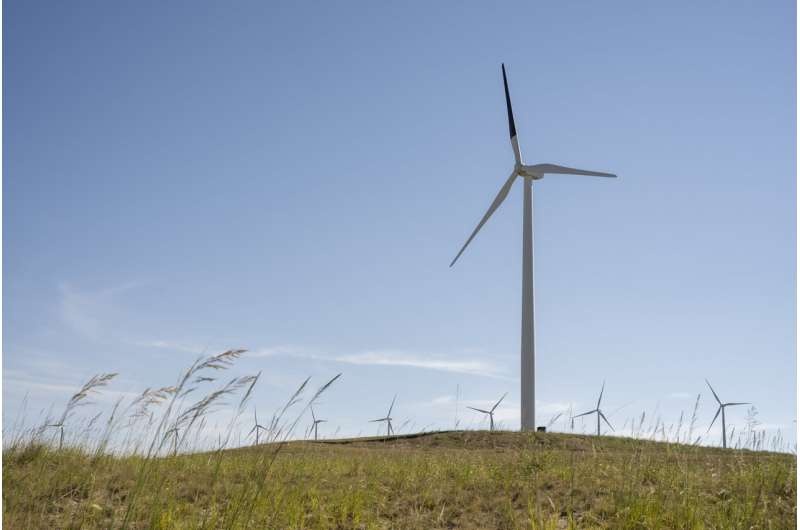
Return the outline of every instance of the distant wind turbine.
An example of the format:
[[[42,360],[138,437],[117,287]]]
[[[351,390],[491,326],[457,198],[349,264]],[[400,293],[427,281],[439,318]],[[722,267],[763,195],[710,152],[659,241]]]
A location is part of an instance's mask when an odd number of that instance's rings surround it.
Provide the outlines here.
[[[722,414],[722,434],[723,448],[727,448],[726,420],[725,417],[725,408],[729,406],[749,405],[751,403],[741,402],[736,402],[722,403],[720,399],[706,378],[706,382],[719,405],[716,413],[706,433],[710,432],[711,428],[719,415]]]
[[[614,431],[613,427],[600,409],[601,400],[603,395],[605,382],[603,382],[597,404],[595,409],[579,414],[573,417],[573,419],[579,417],[592,414],[597,412],[597,436],[601,435],[600,428],[601,428],[600,419],[602,418],[612,431]]]
[[[317,419],[315,415],[313,406],[311,406],[311,411],[313,423],[312,424],[314,435],[314,440],[317,441],[318,439],[318,426],[320,423],[327,422],[327,420],[323,419]]]
[[[393,434],[391,413],[396,400],[396,394],[391,403],[390,407],[386,416],[385,417],[373,420],[370,420],[370,422],[387,422],[387,437]]]
[[[268,430],[267,428],[259,424],[257,417],[257,412],[254,407],[254,426],[249,433],[248,437],[255,432],[256,438],[256,445],[260,444],[259,443],[259,430]]]
[[[488,415],[490,420],[490,431],[494,431],[494,423],[493,416],[494,412],[499,405],[503,400],[506,397],[507,393],[506,393],[488,410],[481,409],[469,406],[467,407],[475,411]]]
[[[522,177],[524,182],[522,297],[521,354],[521,430],[535,430],[535,339],[533,263],[532,190],[532,181],[542,179],[547,174],[565,174],[616,178],[615,174],[579,169],[547,163],[531,165],[524,165],[522,161],[512,109],[504,63],[502,68],[511,145],[514,153],[515,163],[512,171],[486,212],[450,265],[452,267],[478,232],[506,198],[517,177]]]
[[[64,423],[63,419],[57,423],[47,424],[43,427],[51,427],[59,429],[59,450],[61,450],[63,446],[64,434]]]

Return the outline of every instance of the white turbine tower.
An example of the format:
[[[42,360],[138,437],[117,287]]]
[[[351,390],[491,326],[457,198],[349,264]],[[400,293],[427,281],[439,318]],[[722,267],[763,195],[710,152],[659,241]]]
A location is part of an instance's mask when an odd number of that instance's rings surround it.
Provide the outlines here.
[[[467,407],[475,411],[488,415],[490,420],[490,432],[494,430],[494,424],[493,415],[495,410],[503,400],[506,397],[507,393],[506,393],[488,410],[481,409],[469,406]]]
[[[373,420],[370,420],[370,422],[387,422],[387,438],[393,434],[391,413],[396,399],[396,394],[391,403],[390,407],[386,416],[385,417]]]
[[[721,412],[722,418],[722,434],[723,448],[727,448],[726,429],[725,408],[729,406],[749,405],[751,403],[743,402],[736,402],[722,403],[721,401],[708,380],[706,379],[707,384],[711,390],[713,395],[719,406],[715,415],[706,433],[708,433]]]
[[[573,423],[575,418],[596,413],[597,415],[597,436],[601,435],[600,428],[601,428],[600,419],[602,418],[612,431],[614,431],[613,427],[600,409],[600,405],[603,395],[605,382],[603,382],[600,395],[595,409],[579,414],[572,418]]]
[[[452,267],[481,228],[505,199],[517,177],[522,177],[524,182],[522,297],[521,353],[521,430],[535,430],[535,387],[534,294],[533,273],[532,182],[543,178],[547,174],[566,174],[616,178],[615,174],[584,170],[546,163],[533,165],[523,165],[517,137],[505,69],[502,65],[510,138],[515,160],[514,168],[483,217],[451,263]]]

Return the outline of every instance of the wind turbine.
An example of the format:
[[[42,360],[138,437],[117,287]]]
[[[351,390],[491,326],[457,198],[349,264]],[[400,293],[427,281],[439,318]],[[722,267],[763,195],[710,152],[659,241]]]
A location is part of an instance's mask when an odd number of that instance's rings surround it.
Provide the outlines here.
[[[396,394],[393,399],[387,414],[386,417],[381,418],[373,420],[370,420],[370,422],[387,422],[387,437],[391,436],[393,432],[392,425],[392,421],[391,414],[396,398]]]
[[[601,417],[613,432],[614,431],[613,427],[600,409],[600,405],[603,395],[605,382],[603,382],[600,395],[595,409],[579,414],[573,417],[573,419],[579,417],[595,413],[597,413],[597,436],[600,436],[600,428],[601,426],[600,421]]]
[[[542,179],[547,174],[565,174],[616,178],[615,174],[579,169],[546,163],[531,165],[523,165],[514,121],[505,68],[503,63],[502,68],[511,146],[513,150],[515,162],[512,171],[486,212],[450,265],[452,267],[478,232],[507,196],[517,177],[522,177],[524,182],[523,215],[523,247],[522,292],[521,359],[521,430],[535,430],[535,342],[533,266],[532,187],[533,181]]]
[[[254,426],[249,433],[248,437],[255,432],[256,438],[256,445],[260,444],[259,443],[259,430],[268,430],[267,428],[259,424],[257,417],[257,412],[254,407]]]
[[[739,402],[722,403],[721,401],[708,380],[706,378],[706,382],[719,405],[716,413],[706,433],[708,433],[719,415],[722,414],[722,434],[723,448],[727,448],[727,442],[725,412],[725,408],[729,406],[749,405],[751,403]]]
[[[317,441],[318,439],[318,426],[320,423],[327,422],[327,420],[321,419],[317,419],[314,412],[313,406],[310,406],[311,410],[312,418],[313,421],[312,426],[314,434],[314,440]]]
[[[64,421],[63,419],[56,423],[48,424],[44,425],[44,427],[49,427],[58,428],[60,432],[59,437],[59,450],[61,450],[63,446],[64,434]]]
[[[507,393],[506,393],[488,410],[481,409],[469,406],[467,407],[475,411],[483,413],[488,415],[490,420],[490,432],[494,430],[494,424],[493,415],[495,410],[503,400],[506,397]]]

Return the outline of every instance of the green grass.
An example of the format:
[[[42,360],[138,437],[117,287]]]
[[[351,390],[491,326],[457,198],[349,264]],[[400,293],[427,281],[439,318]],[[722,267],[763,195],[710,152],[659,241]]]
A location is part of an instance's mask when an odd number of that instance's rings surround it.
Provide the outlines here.
[[[793,455],[719,449],[618,438],[556,434],[467,431],[439,433],[387,441],[352,440],[345,443],[290,442],[277,452],[278,444],[203,453],[152,458],[96,456],[81,451],[30,444],[3,451],[3,521],[6,528],[120,528],[128,513],[128,528],[719,528],[795,528],[796,506],[796,460]]]

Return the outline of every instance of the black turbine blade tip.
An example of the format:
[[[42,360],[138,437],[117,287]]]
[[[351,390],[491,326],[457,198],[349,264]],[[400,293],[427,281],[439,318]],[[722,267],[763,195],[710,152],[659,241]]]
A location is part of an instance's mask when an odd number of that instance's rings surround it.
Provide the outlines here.
[[[505,67],[503,62],[502,69],[507,109],[509,128],[510,137],[513,138],[517,135],[514,120],[512,108],[508,86],[506,72]]]

